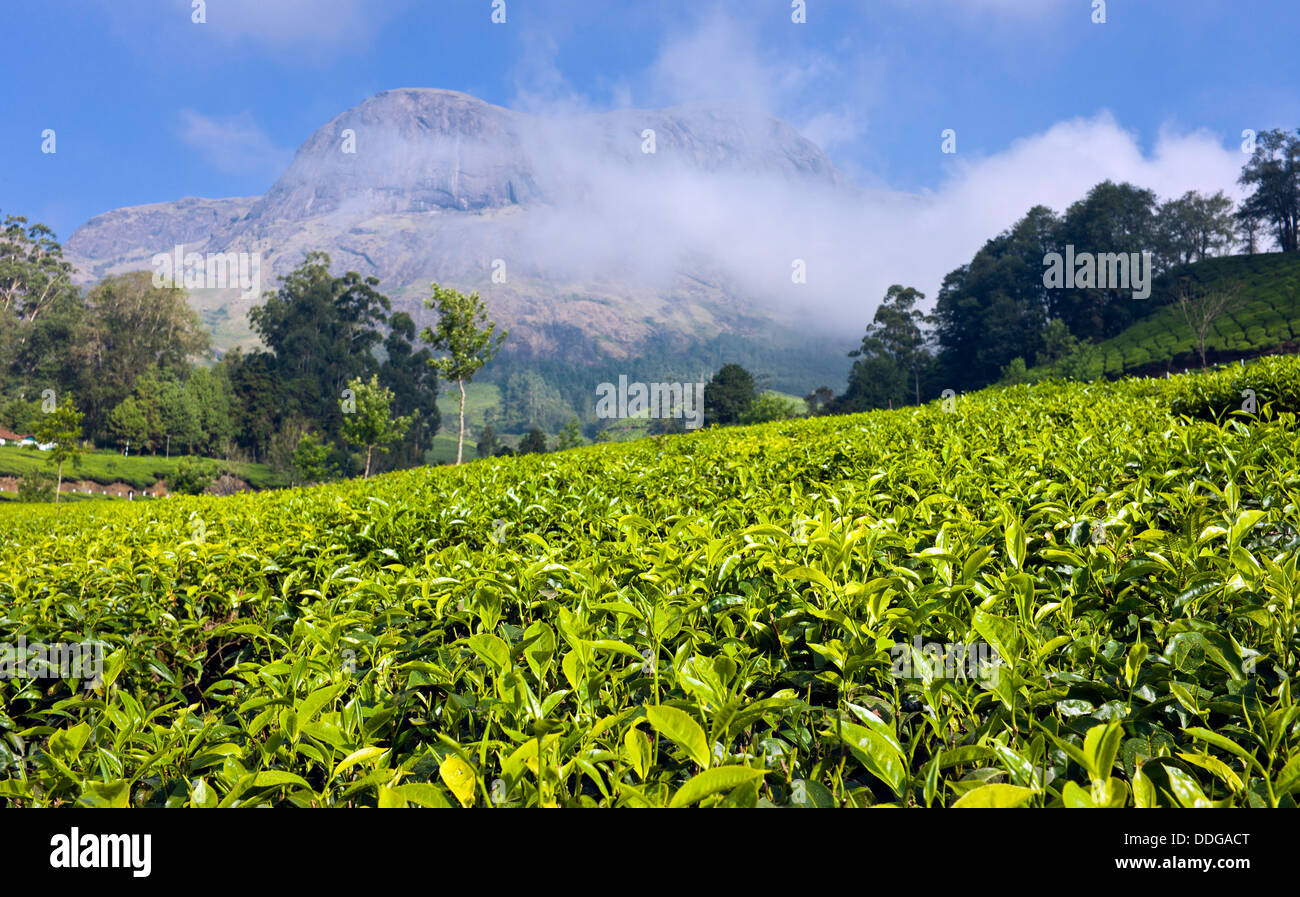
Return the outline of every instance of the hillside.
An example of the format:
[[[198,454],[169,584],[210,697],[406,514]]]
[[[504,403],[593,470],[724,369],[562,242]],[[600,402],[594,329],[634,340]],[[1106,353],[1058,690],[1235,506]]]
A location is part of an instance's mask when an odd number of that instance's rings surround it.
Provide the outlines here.
[[[1294,253],[1271,253],[1207,259],[1167,274],[1153,292],[1152,301],[1161,307],[1117,336],[1099,343],[1089,369],[1090,376],[1150,375],[1201,367],[1194,335],[1176,306],[1173,282],[1184,276],[1206,291],[1238,287],[1242,305],[1222,316],[1215,324],[1206,346],[1210,362],[1227,361],[1281,351],[1295,351],[1300,345],[1300,258]]]
[[[146,489],[173,473],[183,456],[124,455],[115,451],[96,451],[83,454],[80,468],[68,462],[63,470],[67,481],[85,481],[103,486],[120,483],[138,490]],[[12,446],[0,447],[0,478],[20,477],[31,471],[54,472],[47,462],[45,453]],[[286,479],[264,464],[215,460],[212,462],[229,471],[256,490],[286,485]]]
[[[1300,359],[1281,358],[1209,375],[993,389],[922,407],[723,430],[391,474],[311,489],[140,504],[84,503],[66,508],[0,506],[0,642],[99,638],[106,644],[102,681],[50,680],[43,689],[0,678],[0,729],[24,733],[25,751],[0,750],[0,803],[174,806],[354,805],[1125,806],[1295,806],[1300,784],[1300,734],[1289,684],[1298,663],[1295,495],[1300,485]],[[1246,382],[1260,392],[1261,416],[1222,420]]]

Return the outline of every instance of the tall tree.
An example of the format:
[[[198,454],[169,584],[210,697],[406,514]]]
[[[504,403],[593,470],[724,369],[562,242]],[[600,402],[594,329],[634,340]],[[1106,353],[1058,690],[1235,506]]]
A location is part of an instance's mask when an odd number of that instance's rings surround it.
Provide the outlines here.
[[[137,379],[151,366],[166,374],[181,375],[188,371],[191,360],[209,352],[209,334],[201,327],[198,315],[188,304],[183,290],[154,286],[150,272],[134,272],[105,278],[91,290],[88,299],[90,307],[77,352],[83,362],[83,376],[77,393],[85,410],[88,428],[102,434],[109,411],[131,392]]]
[[[539,428],[534,427],[521,439],[518,445],[518,454],[546,453],[547,449],[547,445],[545,435]]]
[[[81,367],[70,348],[76,345],[85,310],[85,301],[80,290],[71,283],[72,266],[62,259],[62,250],[48,226],[28,223],[24,217],[9,215],[0,228],[0,391],[18,395],[37,395],[48,387],[62,393],[76,386]]]
[[[390,331],[384,342],[386,359],[379,371],[379,382],[394,393],[394,414],[412,416],[412,423],[398,451],[406,462],[412,464],[421,463],[425,451],[430,448],[441,423],[437,402],[438,390],[438,374],[429,364],[431,353],[427,348],[416,351],[412,342],[417,338],[416,326],[410,315],[400,312],[391,316],[389,323]]]
[[[125,398],[110,413],[108,421],[109,430],[123,446],[125,453],[129,453],[131,444],[135,444],[138,452],[148,439],[148,422],[145,414],[136,398],[132,395]]]
[[[1045,254],[1058,250],[1060,219],[1046,206],[1035,206],[1010,228],[984,244],[969,263],[946,275],[938,295],[934,315],[939,353],[939,376],[945,388],[964,389],[986,385],[999,379],[1002,369],[1016,357],[1031,358],[1039,351],[1048,302],[1043,279]]]
[[[882,357],[904,374],[905,381],[910,380],[915,404],[921,404],[920,383],[922,371],[930,364],[931,356],[927,348],[927,333],[922,328],[932,324],[934,320],[915,307],[917,303],[924,300],[924,295],[913,288],[895,284],[891,286],[868,327],[860,348],[849,353],[851,357]]]
[[[1279,129],[1261,132],[1257,137],[1255,151],[1243,169],[1238,183],[1253,188],[1253,192],[1242,204],[1242,215],[1272,227],[1279,248],[1285,252],[1300,250],[1300,131],[1293,135]]]
[[[1076,254],[1086,252],[1096,255],[1115,253],[1127,255],[1151,252],[1153,263],[1159,260],[1155,252],[1162,243],[1156,214],[1157,198],[1153,191],[1107,180],[1093,187],[1086,196],[1069,207],[1061,222],[1058,240],[1060,246],[1073,246]],[[1075,335],[1082,339],[1100,340],[1117,334],[1151,310],[1144,300],[1134,299],[1132,289],[1110,285],[1102,287],[1048,290],[1048,311],[1052,316],[1061,318]]]
[[[1167,265],[1192,263],[1216,255],[1232,244],[1237,225],[1233,213],[1233,202],[1221,190],[1212,195],[1205,195],[1193,190],[1160,205],[1158,216],[1162,252]]]
[[[499,449],[501,444],[497,435],[490,424],[484,426],[480,433],[476,446],[477,458],[488,458],[494,456]]]
[[[440,287],[436,282],[432,284],[432,297],[425,301],[426,308],[437,309],[438,320],[435,328],[426,327],[420,337],[435,350],[447,354],[429,360],[429,365],[448,381],[456,381],[460,391],[457,454],[456,465],[462,464],[464,435],[465,384],[496,355],[508,335],[505,329],[496,335],[496,323],[488,320],[485,305],[476,291],[467,296],[453,289]]]

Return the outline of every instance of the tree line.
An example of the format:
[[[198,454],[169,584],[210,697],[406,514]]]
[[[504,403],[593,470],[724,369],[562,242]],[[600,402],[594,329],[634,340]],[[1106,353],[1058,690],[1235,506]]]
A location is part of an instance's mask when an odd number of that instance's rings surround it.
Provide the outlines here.
[[[48,227],[8,215],[0,239],[0,424],[20,432],[35,432],[52,406],[71,399],[82,416],[78,433],[85,443],[153,454],[191,454],[268,463],[291,472],[300,447],[325,447],[321,469],[343,476],[420,463],[441,423],[437,405],[439,370],[430,346],[419,346],[418,335],[436,345],[435,334],[418,334],[410,314],[392,313],[389,299],[377,290],[378,280],[351,272],[335,277],[325,253],[310,253],[249,316],[262,347],[249,351],[234,351],[214,360],[209,336],[181,289],[156,285],[149,271],[108,276],[84,292],[71,281],[71,268]],[[375,442],[349,418],[350,410],[381,399],[401,426]]]
[[[1300,251],[1300,132],[1261,132],[1238,181],[1251,192],[1238,207],[1221,191],[1209,196],[1195,191],[1161,202],[1154,192],[1128,183],[1102,182],[1060,214],[1038,204],[1006,230],[986,242],[971,260],[944,277],[931,314],[920,310],[925,296],[912,287],[891,285],[855,351],[845,393],[834,398],[809,396],[818,413],[848,412],[913,404],[936,397],[943,389],[970,390],[1022,374],[1028,366],[1049,366],[1066,377],[1084,368],[1090,345],[1114,336],[1153,311],[1152,303],[1112,284],[1049,288],[1044,283],[1045,258],[1068,248],[1095,253],[1150,253],[1153,275],[1169,281],[1180,267],[1237,249],[1253,255],[1270,244],[1282,252]],[[1210,315],[1227,307],[1221,298],[1173,288],[1165,301],[1176,301],[1198,338],[1201,357],[1205,360],[1205,332]]]

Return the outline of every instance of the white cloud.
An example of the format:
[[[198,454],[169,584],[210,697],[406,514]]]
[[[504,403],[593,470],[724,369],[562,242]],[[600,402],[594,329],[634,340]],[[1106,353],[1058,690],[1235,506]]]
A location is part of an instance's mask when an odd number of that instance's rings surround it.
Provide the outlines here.
[[[210,117],[191,109],[184,109],[179,112],[180,124],[178,136],[186,144],[197,150],[207,163],[221,171],[237,175],[265,175],[273,177],[283,171],[291,156],[291,152],[276,145],[257,124],[248,112],[222,117]]]
[[[870,190],[822,190],[775,176],[706,173],[622,165],[593,154],[575,126],[557,127],[546,169],[567,171],[585,186],[567,192],[582,202],[559,202],[521,236],[536,256],[560,267],[632,269],[660,284],[689,263],[725,273],[742,296],[840,327],[861,328],[892,283],[913,284],[933,302],[945,274],[968,261],[983,244],[1039,203],[1061,212],[1102,180],[1128,181],[1168,199],[1191,189],[1241,196],[1235,183],[1243,160],[1235,143],[1201,131],[1161,130],[1149,151],[1106,110],[1092,116],[1065,120],[983,156],[964,151],[947,159],[950,173],[935,188],[918,194],[890,188],[869,175]],[[618,96],[642,106],[712,101],[742,114],[758,111],[782,117],[823,148],[861,143],[867,135],[867,113],[883,77],[877,64],[835,54],[764,56],[752,28],[715,9],[667,42],[648,71]],[[539,78],[555,101],[529,95],[528,111],[553,122],[573,118],[573,94],[549,78]],[[789,267],[796,257],[808,262],[808,284],[792,286]],[[1002,10],[1027,5],[1013,0],[981,0]]]

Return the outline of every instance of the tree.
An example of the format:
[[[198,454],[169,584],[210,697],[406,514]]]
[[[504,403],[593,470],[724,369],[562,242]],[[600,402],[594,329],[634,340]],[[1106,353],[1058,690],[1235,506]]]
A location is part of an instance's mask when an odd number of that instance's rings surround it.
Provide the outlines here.
[[[562,451],[580,446],[583,442],[580,420],[575,415],[556,438],[556,451]]]
[[[96,433],[104,432],[108,413],[132,391],[138,379],[153,366],[160,376],[178,377],[188,371],[191,359],[208,353],[210,337],[201,327],[197,313],[188,304],[183,290],[154,286],[149,271],[106,277],[90,291],[86,324],[78,340],[76,353],[84,370],[77,393],[86,406],[87,425]]]
[[[1069,330],[1063,321],[1057,317],[1048,320],[1043,330],[1041,342],[1042,348],[1037,354],[1035,360],[1036,365],[1042,367],[1052,367],[1062,360],[1074,354],[1081,343]]]
[[[1196,286],[1184,280],[1180,285],[1177,297],[1177,308],[1194,336],[1203,369],[1207,368],[1207,340],[1216,320],[1241,304],[1237,286],[1214,289],[1207,289]]]
[[[1236,229],[1232,200],[1221,191],[1209,196],[1193,190],[1176,199],[1167,201],[1160,206],[1158,216],[1161,239],[1161,251],[1165,258],[1166,265],[1187,264],[1205,259],[1222,251],[1232,243]]]
[[[1072,245],[1077,253],[1088,252],[1096,255],[1117,253],[1122,254],[1153,252],[1153,263],[1158,260],[1155,251],[1162,243],[1155,192],[1126,183],[1117,183],[1107,180],[1093,187],[1084,198],[1069,206],[1061,221],[1057,240],[1060,247]],[[1098,340],[1114,336],[1151,311],[1145,300],[1133,298],[1133,289],[1112,284],[1104,287],[1047,290],[1048,313],[1063,320],[1073,334],[1081,339]],[[1041,278],[1043,271],[1040,255],[1037,275]]]
[[[60,294],[70,288],[71,265],[63,260],[61,247],[50,228],[40,223],[28,225],[25,216],[5,216],[3,228],[0,232],[0,312],[10,313],[21,323],[30,324],[56,300]]]
[[[83,450],[80,443],[82,433],[81,424],[84,414],[76,409],[70,397],[65,396],[62,402],[43,416],[36,429],[35,437],[38,445],[51,445],[46,461],[57,466],[57,476],[55,488],[55,503],[58,504],[61,487],[63,466],[66,461],[71,460],[75,469],[80,469]]]
[[[1271,130],[1258,134],[1253,157],[1244,165],[1238,183],[1253,188],[1253,193],[1242,203],[1241,216],[1272,227],[1277,244],[1284,253],[1300,249],[1300,132],[1289,134],[1281,130]]]
[[[1244,209],[1239,208],[1234,215],[1239,245],[1247,255],[1255,255],[1259,250],[1259,238],[1263,225],[1254,215]]]
[[[185,389],[193,401],[196,414],[196,424],[204,454],[229,458],[231,444],[237,435],[237,418],[233,393],[228,375],[228,368],[223,365],[209,369],[196,367],[185,382]]]
[[[438,375],[429,364],[431,353],[427,348],[416,351],[412,343],[417,337],[417,329],[411,316],[401,311],[391,316],[389,323],[390,331],[383,344],[386,358],[379,371],[380,382],[394,393],[394,413],[412,416],[412,424],[397,451],[402,453],[405,463],[413,465],[421,463],[424,452],[432,445],[432,441],[442,422],[437,404],[438,390]]]
[[[391,418],[392,392],[379,384],[377,375],[372,375],[368,383],[358,378],[348,382],[347,387],[353,391],[355,407],[351,412],[345,413],[342,431],[344,440],[366,449],[364,477],[368,478],[371,468],[372,451],[377,448],[382,452],[387,450],[385,446],[402,439],[411,422],[411,417]]]
[[[380,280],[350,271],[338,278],[330,273],[330,256],[321,252],[308,252],[301,264],[281,279],[277,292],[267,295],[265,303],[248,312],[252,327],[271,352],[253,354],[271,382],[271,396],[249,396],[237,388],[240,401],[256,401],[271,419],[257,423],[259,431],[269,436],[282,429],[284,418],[303,418],[331,438],[339,435],[343,420],[338,399],[351,378],[367,378],[380,369],[374,350],[384,341],[379,328],[385,323],[392,303],[376,289]]]
[[[833,390],[828,386],[821,386],[804,397],[804,401],[807,408],[808,417],[818,416],[827,412],[834,399]]]
[[[217,466],[208,460],[185,456],[180,459],[172,474],[167,477],[168,488],[171,492],[190,495],[201,495],[218,476]]]
[[[488,320],[484,303],[476,292],[466,296],[453,289],[440,287],[435,281],[432,285],[432,298],[425,301],[426,308],[436,309],[439,316],[436,328],[425,328],[420,337],[435,350],[447,353],[444,357],[429,359],[429,365],[448,381],[455,381],[460,389],[457,465],[462,462],[464,434],[465,383],[497,354],[509,332],[503,328],[499,335],[495,334],[496,323]]]
[[[860,349],[850,354],[852,358],[864,353],[882,355],[890,359],[911,378],[915,403],[920,404],[920,376],[930,359],[926,346],[927,339],[922,327],[933,321],[914,306],[925,299],[924,295],[913,288],[895,284],[888,288],[884,300],[877,310]]]
[[[1045,254],[1057,250],[1060,221],[1053,211],[1043,206],[1035,206],[1009,229],[985,243],[969,263],[949,273],[944,279],[934,308],[935,334],[938,344],[937,377],[945,388],[962,389],[976,388],[998,380],[1002,369],[1016,357],[1032,358],[1039,348],[1048,302],[1048,292],[1043,279]],[[864,407],[885,407],[882,403]]]
[[[17,493],[17,499],[21,502],[47,502],[55,499],[54,477],[47,472],[39,469],[32,469],[25,473],[19,481]]]
[[[477,458],[488,458],[494,456],[500,447],[500,442],[492,426],[490,424],[483,427],[476,445]]]
[[[727,425],[739,423],[741,415],[756,397],[756,389],[753,377],[747,370],[738,364],[730,363],[723,366],[706,385],[704,391],[704,406],[706,419],[712,424]]]
[[[76,346],[86,307],[81,291],[71,282],[72,266],[62,258],[62,249],[49,228],[41,223],[28,225],[26,218],[9,215],[0,228],[0,388],[4,387],[6,378],[14,380],[21,386],[35,384],[50,385],[61,391],[74,387],[80,374],[77,358],[69,347]]]
[[[1000,383],[1007,386],[1022,384],[1028,382],[1027,369],[1026,363],[1022,357],[1017,356],[1008,365],[1003,368]]]
[[[546,453],[547,449],[546,438],[544,433],[538,428],[534,427],[521,439],[518,445],[518,454]]]
[[[741,414],[740,423],[745,424],[755,424],[788,419],[798,416],[795,404],[777,394],[768,392],[756,396],[745,411]]]
[[[330,451],[329,445],[323,441],[317,433],[309,432],[301,437],[292,457],[293,476],[296,483],[307,485],[327,481],[332,475],[331,466],[328,462]]]
[[[109,429],[125,447],[125,451],[129,452],[130,444],[134,442],[138,448],[144,444],[148,436],[148,424],[144,413],[135,397],[129,395],[110,412],[108,423]]]

